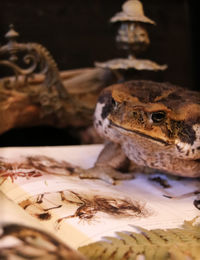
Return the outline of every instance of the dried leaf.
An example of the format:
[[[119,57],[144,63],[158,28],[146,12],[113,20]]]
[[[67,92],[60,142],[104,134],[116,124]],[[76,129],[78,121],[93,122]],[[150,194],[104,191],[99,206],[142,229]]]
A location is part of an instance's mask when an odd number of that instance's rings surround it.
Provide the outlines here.
[[[134,260],[138,258],[138,256],[143,255],[145,260],[182,260],[191,259],[198,260],[200,255],[200,224],[194,224],[196,220],[185,222],[182,228],[166,229],[168,230],[161,229],[147,230],[143,228],[138,228],[141,233],[129,232],[116,232],[117,237],[105,237],[105,241],[101,241],[90,244],[79,248],[80,252],[90,259],[94,260],[105,260],[109,259],[116,260]]]

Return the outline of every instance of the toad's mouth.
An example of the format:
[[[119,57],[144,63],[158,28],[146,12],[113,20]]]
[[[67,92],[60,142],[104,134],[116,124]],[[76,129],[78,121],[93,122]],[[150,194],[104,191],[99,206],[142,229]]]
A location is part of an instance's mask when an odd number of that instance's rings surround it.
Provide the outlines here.
[[[128,129],[116,124],[111,121],[110,120],[110,124],[115,127],[123,130],[127,132],[131,132],[145,138],[150,139],[159,143],[166,146],[170,145],[170,143],[160,138],[150,136],[146,134],[139,132],[141,131],[136,130]]]

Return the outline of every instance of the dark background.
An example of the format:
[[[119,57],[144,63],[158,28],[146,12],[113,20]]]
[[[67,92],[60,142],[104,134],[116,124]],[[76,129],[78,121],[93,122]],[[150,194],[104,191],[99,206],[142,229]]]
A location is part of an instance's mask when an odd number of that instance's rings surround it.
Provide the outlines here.
[[[124,56],[123,52],[118,50],[115,45],[115,28],[109,23],[109,19],[117,12],[120,11],[123,0],[60,0],[0,0],[0,44],[5,44],[4,34],[8,31],[8,27],[11,23],[15,25],[15,29],[20,33],[19,41],[24,42],[37,42],[46,46],[56,60],[60,70],[64,70],[94,66],[94,61],[104,61],[114,58]],[[198,75],[197,66],[199,54],[197,53],[199,44],[197,40],[198,34],[197,20],[199,8],[197,6],[198,1],[190,0],[169,0],[165,1],[155,0],[143,0],[145,14],[156,22],[156,26],[149,25],[147,28],[151,41],[151,45],[144,57],[151,59],[160,64],[168,64],[169,68],[165,72],[141,74],[138,76],[161,81],[167,81],[192,89],[198,90]],[[65,129],[58,130],[51,128],[42,127],[38,128],[12,130],[0,136],[0,146],[29,145],[55,145],[76,144],[77,140],[68,138]],[[3,71],[0,67],[0,77],[4,76]]]

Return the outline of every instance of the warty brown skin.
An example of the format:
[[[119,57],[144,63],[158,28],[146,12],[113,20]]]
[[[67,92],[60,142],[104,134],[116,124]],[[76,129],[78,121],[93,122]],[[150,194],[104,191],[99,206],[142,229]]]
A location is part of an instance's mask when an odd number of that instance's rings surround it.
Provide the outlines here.
[[[94,117],[94,125],[99,134],[104,138],[119,145],[127,157],[137,165],[148,167],[179,176],[194,177],[200,176],[200,92],[191,91],[168,83],[160,83],[148,81],[132,81],[111,86],[102,91],[97,104]]]

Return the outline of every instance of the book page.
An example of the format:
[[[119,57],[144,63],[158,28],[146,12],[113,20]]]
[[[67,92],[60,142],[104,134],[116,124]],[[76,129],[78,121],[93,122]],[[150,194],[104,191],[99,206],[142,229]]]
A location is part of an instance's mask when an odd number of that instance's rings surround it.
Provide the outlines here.
[[[184,220],[190,220],[199,215],[199,209],[195,205],[196,194],[199,189],[199,181],[195,179],[179,178],[156,173],[152,174],[136,173],[134,179],[125,181],[119,181],[114,185],[109,184],[101,180],[87,179],[80,179],[79,176],[75,176],[69,172],[75,165],[84,168],[88,168],[93,166],[97,157],[103,146],[101,145],[90,145],[86,146],[51,147],[19,148],[0,148],[1,172],[1,184],[0,189],[9,199],[13,201],[27,213],[48,230],[53,233],[64,242],[75,248],[100,240],[105,236],[114,236],[116,232],[129,231],[137,231],[137,226],[143,227],[149,229],[160,228],[164,229],[169,228],[179,227],[183,224]],[[1,206],[1,217],[4,210]]]
[[[0,194],[0,202],[1,208],[0,223],[0,259],[53,259],[86,260],[81,254],[74,250],[65,243],[62,242],[53,232],[49,232],[46,228],[33,217],[28,214],[20,207],[13,201],[9,200],[1,191]]]

